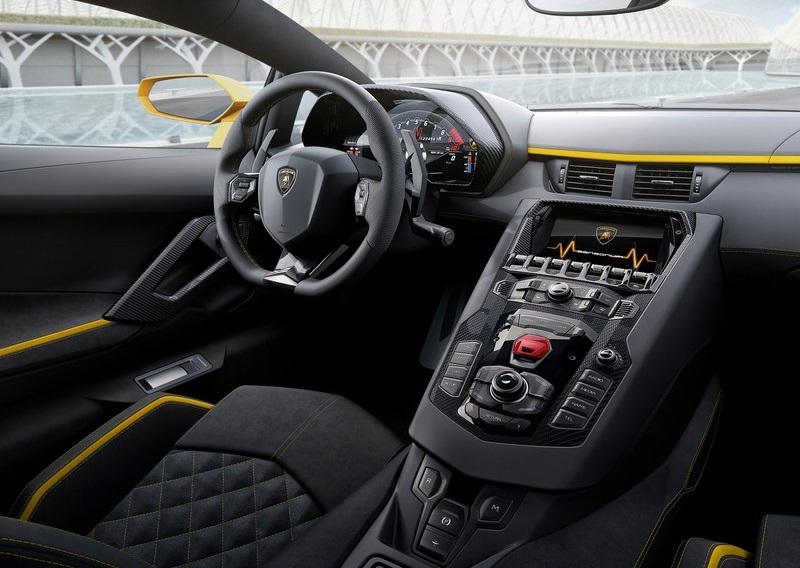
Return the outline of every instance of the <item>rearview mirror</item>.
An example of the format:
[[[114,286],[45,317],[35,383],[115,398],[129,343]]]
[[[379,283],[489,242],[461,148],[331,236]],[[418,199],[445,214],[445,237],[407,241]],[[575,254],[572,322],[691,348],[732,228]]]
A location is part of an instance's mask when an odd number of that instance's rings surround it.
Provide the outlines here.
[[[232,123],[253,94],[252,89],[237,81],[223,76],[212,74],[186,74],[149,77],[141,80],[137,94],[140,102],[149,113],[166,118],[200,124],[221,124],[209,143],[209,147],[220,147]]]
[[[576,16],[582,16],[616,14],[632,12],[653,8],[663,4],[668,0],[526,0],[527,5],[533,10],[547,15]]]

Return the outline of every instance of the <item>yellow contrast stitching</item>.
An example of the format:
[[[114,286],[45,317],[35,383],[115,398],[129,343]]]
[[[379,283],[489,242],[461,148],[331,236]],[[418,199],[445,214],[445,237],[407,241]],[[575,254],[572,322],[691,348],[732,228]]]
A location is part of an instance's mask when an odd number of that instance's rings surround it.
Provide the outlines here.
[[[9,556],[46,564],[54,566],[58,566],[68,568],[73,568],[75,567],[65,564],[46,560],[24,555],[15,553],[7,552],[0,552],[0,556]]]
[[[111,568],[115,568],[114,565],[71,551],[52,546],[46,545],[41,543],[30,541],[5,537],[1,537],[0,541],[29,545],[48,550],[52,550],[61,553],[74,556],[78,558],[95,562]],[[7,554],[5,553],[0,551],[0,554]]]
[[[280,457],[308,427],[317,417],[323,413],[325,409],[331,405],[340,398],[338,395],[332,395],[322,403],[301,422],[292,432],[275,452],[272,457],[272,460],[277,461]]]
[[[140,409],[105,433],[61,467],[43,482],[33,493],[29,498],[20,515],[20,519],[26,521],[31,519],[41,503],[51,490],[58,486],[60,482],[82,466],[89,459],[124,432],[157,409],[167,404],[180,404],[194,406],[209,410],[214,406],[205,402],[189,398],[172,395],[168,395],[159,398]]]
[[[655,537],[664,521],[671,511],[683,496],[694,490],[695,486],[687,490],[687,484],[695,463],[706,440],[711,426],[716,423],[715,419],[721,399],[721,392],[717,397],[710,417],[695,453],[688,469],[681,488],[662,511],[655,526],[651,532],[646,542],[635,563],[635,567],[640,566],[643,558],[649,550]],[[716,427],[713,434],[716,435]]]
[[[764,518],[764,522],[762,532],[761,545],[760,543],[759,551],[758,568],[761,568],[764,550],[764,544],[767,531],[767,527],[768,519],[769,515],[767,514]]]

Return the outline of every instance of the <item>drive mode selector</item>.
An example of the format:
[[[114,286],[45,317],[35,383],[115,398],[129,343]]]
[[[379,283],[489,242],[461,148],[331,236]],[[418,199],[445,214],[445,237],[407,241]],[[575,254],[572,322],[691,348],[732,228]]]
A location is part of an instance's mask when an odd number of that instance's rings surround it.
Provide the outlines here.
[[[528,389],[528,385],[524,378],[514,371],[510,370],[497,374],[492,380],[490,386],[490,393],[495,400],[502,403],[506,403],[515,402],[525,397]]]
[[[559,303],[569,301],[573,296],[573,292],[571,288],[567,283],[561,282],[556,282],[549,286],[546,293],[549,300]]]

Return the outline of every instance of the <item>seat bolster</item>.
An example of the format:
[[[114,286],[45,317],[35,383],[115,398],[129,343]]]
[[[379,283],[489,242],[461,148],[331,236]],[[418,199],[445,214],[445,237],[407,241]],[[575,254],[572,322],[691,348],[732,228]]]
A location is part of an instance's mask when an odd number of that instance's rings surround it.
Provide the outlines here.
[[[676,555],[672,568],[749,568],[752,564],[752,554],[736,546],[702,538],[690,538],[683,543]]]
[[[800,540],[798,536],[800,532],[800,516],[768,514],[763,517],[758,538],[758,546],[756,554],[757,559],[754,565],[766,568],[794,568],[800,565]]]
[[[61,456],[26,486],[11,509],[10,516],[83,534],[87,533],[100,520],[170,451],[177,440],[213,406],[208,403],[185,397],[160,393],[147,396],[107,422]]]
[[[80,535],[38,524],[0,516],[0,565],[4,568],[46,568],[55,566],[67,568],[152,568],[147,564],[117,549]]]
[[[223,399],[178,441],[176,449],[208,451],[256,457],[277,463],[291,474],[325,511],[329,511],[366,482],[386,464],[405,444],[374,416],[348,399],[330,393],[278,387],[243,386],[234,390]]]
[[[304,533],[290,546],[286,547],[270,562],[270,566],[289,566],[323,568],[337,568],[343,565],[364,534],[371,526],[391,497],[408,452],[407,446],[373,477],[347,498],[320,519],[316,525]]]

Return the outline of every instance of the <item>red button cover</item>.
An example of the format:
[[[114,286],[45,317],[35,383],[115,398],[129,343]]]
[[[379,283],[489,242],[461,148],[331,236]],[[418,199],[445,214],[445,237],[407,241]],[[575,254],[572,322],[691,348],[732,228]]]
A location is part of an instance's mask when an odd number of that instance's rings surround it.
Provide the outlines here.
[[[515,355],[525,358],[534,359],[541,359],[547,355],[550,351],[551,347],[549,340],[541,336],[531,334],[527,334],[518,338],[513,345],[512,350]]]

